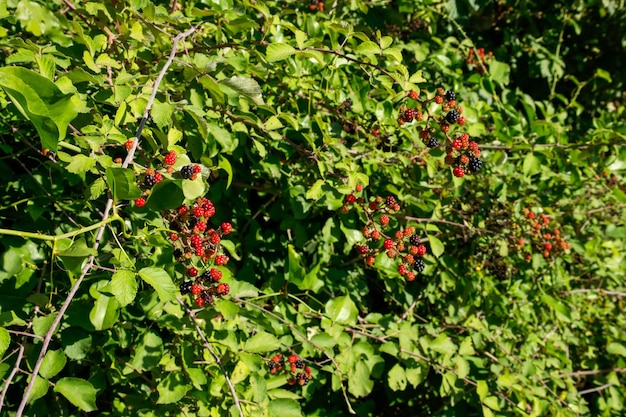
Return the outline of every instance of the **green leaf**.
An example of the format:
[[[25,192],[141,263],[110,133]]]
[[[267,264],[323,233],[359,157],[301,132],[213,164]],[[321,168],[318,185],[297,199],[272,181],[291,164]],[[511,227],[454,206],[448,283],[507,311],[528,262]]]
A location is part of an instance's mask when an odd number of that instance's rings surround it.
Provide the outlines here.
[[[254,103],[258,105],[263,105],[264,101],[262,95],[262,90],[258,82],[251,78],[240,76],[234,76],[229,79],[221,80],[220,83],[221,85],[225,85],[241,95],[249,99]]]
[[[429,344],[429,348],[436,352],[451,355],[455,353],[457,348],[453,342],[446,334],[442,333],[436,339],[432,340]]]
[[[236,149],[238,141],[234,140],[233,141],[233,137],[229,131],[217,125],[213,124],[207,124],[208,133],[216,142],[220,144],[224,152],[231,153]]]
[[[53,377],[59,373],[63,369],[66,364],[67,360],[66,356],[62,350],[49,350],[44,357],[40,368],[39,373],[43,378],[49,379]]]
[[[299,287],[302,283],[306,272],[305,268],[301,264],[301,258],[300,254],[296,251],[293,245],[289,244],[288,247],[288,268],[287,272],[286,277],[289,281]]]
[[[405,391],[407,384],[407,380],[405,371],[403,367],[399,364],[395,364],[389,372],[388,375],[388,384],[390,388],[394,391]]]
[[[96,162],[95,159],[82,154],[78,154],[71,157],[70,163],[69,163],[66,168],[68,172],[73,173],[79,175],[84,179],[86,173],[94,167]]]
[[[65,138],[68,125],[79,114],[75,109],[83,106],[73,94],[65,94],[49,79],[33,71],[19,67],[2,67],[0,71],[0,86],[11,99],[13,103],[26,119],[32,122],[39,134],[42,148],[57,151],[59,141]]]
[[[137,187],[135,175],[132,169],[127,168],[109,167],[106,172],[107,180],[112,190],[114,197],[118,200],[132,200],[141,196],[142,194],[141,190]]]
[[[134,301],[137,293],[138,285],[136,277],[133,272],[126,270],[119,270],[111,277],[110,287],[110,291],[116,298],[121,307],[124,307]]]
[[[74,241],[67,239],[61,240],[57,242],[56,256],[65,257],[70,257],[85,258],[92,255],[97,255],[97,251],[91,247],[87,246],[86,242],[84,238],[79,238]],[[67,245],[71,245],[68,247]]]
[[[267,47],[266,54],[266,59],[270,62],[276,62],[287,58],[292,55],[296,52],[295,48],[287,44],[283,43],[272,43]]]
[[[436,257],[440,257],[445,251],[445,247],[442,241],[436,237],[432,235],[428,235],[428,242],[430,243],[430,247],[434,256]]]
[[[228,189],[230,186],[232,182],[233,176],[233,170],[231,165],[229,161],[225,157],[220,154],[218,157],[218,167],[226,172],[228,176],[226,188]]]
[[[615,342],[612,342],[607,345],[607,352],[611,354],[618,355],[626,357],[626,347],[623,345],[619,343]]]
[[[499,400],[497,396],[489,396],[485,398],[484,397],[483,404],[485,405],[491,409],[495,411],[500,411]]]
[[[177,289],[168,273],[163,269],[151,267],[147,267],[141,269],[138,273],[141,278],[155,289],[161,301],[164,302],[175,299],[175,296]]]
[[[280,341],[273,335],[269,333],[261,331],[257,333],[246,341],[245,345],[244,350],[251,353],[260,353],[273,351],[279,349],[281,345]]]
[[[326,313],[333,322],[337,322],[351,324],[356,324],[358,314],[358,310],[355,304],[347,294],[330,300],[326,303],[325,308]]]
[[[172,104],[168,103],[162,103],[158,101],[155,101],[152,107],[150,114],[152,118],[158,127],[162,129],[168,126],[172,123],[172,117],[174,110]]]
[[[523,173],[528,176],[531,176],[539,172],[541,168],[541,160],[531,153],[528,153],[524,159],[523,168]]]
[[[160,381],[157,386],[157,390],[159,394],[157,404],[170,404],[175,403],[182,399],[191,387],[187,385],[184,376],[179,372],[169,372],[167,376]]]
[[[181,205],[185,199],[185,195],[183,191],[183,184],[189,180],[167,180],[156,184],[152,189],[149,198],[148,198],[145,206],[148,210],[155,211],[161,211],[175,208]]]
[[[329,349],[336,345],[337,343],[335,339],[330,335],[326,333],[319,333],[310,338],[311,343],[313,343],[321,348],[324,348]]]
[[[355,50],[356,53],[365,55],[367,56],[379,54],[381,51],[381,47],[380,49],[379,45],[372,41],[368,41],[361,43]]]
[[[135,350],[130,363],[132,368],[147,371],[157,367],[163,355],[163,340],[154,332],[148,330],[139,341],[134,343]]]
[[[51,327],[53,322],[57,315],[57,313],[53,313],[46,316],[41,316],[33,318],[33,333],[39,336],[44,336],[48,331]]]
[[[1,359],[8,348],[8,347],[11,341],[11,338],[9,333],[4,327],[0,327],[0,357]]]
[[[182,189],[184,197],[189,200],[194,200],[202,196],[206,193],[207,187],[207,183],[200,174],[195,179],[183,180],[182,185]]]
[[[116,299],[117,298],[102,295],[97,298],[89,314],[89,318],[95,329],[99,331],[111,328],[117,321],[119,314],[119,304]]]
[[[269,413],[270,417],[303,417],[302,411],[299,404],[296,400],[290,399],[283,399],[281,398],[272,400],[269,404]]]
[[[28,402],[31,403],[44,396],[45,396],[48,391],[49,387],[49,382],[43,378],[37,376],[34,383],[33,388],[28,398]],[[30,382],[30,377],[29,380]]]
[[[96,396],[96,391],[91,383],[83,379],[71,377],[64,377],[57,381],[55,386],[54,391],[62,395],[74,405],[83,411],[88,412],[98,410],[95,402]]]
[[[504,63],[493,60],[488,64],[489,73],[494,81],[505,85],[509,84],[510,69],[509,65]]]

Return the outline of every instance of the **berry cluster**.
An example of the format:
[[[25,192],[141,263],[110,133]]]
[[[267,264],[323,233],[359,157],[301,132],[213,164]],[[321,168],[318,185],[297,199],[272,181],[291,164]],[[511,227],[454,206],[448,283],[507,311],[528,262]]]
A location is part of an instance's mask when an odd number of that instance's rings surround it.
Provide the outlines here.
[[[268,364],[268,367],[271,374],[277,374],[281,372],[285,372],[289,374],[288,383],[293,386],[297,384],[302,386],[307,384],[312,378],[312,372],[311,368],[306,366],[303,360],[297,355],[293,354],[288,356],[286,362],[284,357],[280,352],[272,357]]]
[[[192,279],[184,282],[180,286],[180,290],[183,295],[191,293],[195,298],[196,305],[200,307],[212,304],[216,296],[223,296],[228,294],[230,289],[228,284],[220,282],[222,278],[222,271],[218,268],[225,266],[230,259],[223,251],[221,243],[222,238],[232,232],[232,225],[228,222],[224,222],[217,228],[210,227],[209,220],[215,215],[216,210],[212,202],[206,198],[200,198],[190,205],[181,205],[177,209],[169,211],[164,218],[170,229],[169,238],[174,244],[174,257],[185,265],[187,276]]]
[[[398,271],[408,282],[416,279],[416,273],[421,273],[425,268],[423,257],[428,250],[412,226],[398,229],[393,233],[389,230],[393,215],[399,212],[401,208],[393,196],[382,197],[378,196],[366,203],[363,197],[357,197],[354,193],[345,197],[345,203],[342,208],[342,212],[347,213],[352,205],[359,207],[365,215],[366,223],[362,230],[363,234],[367,240],[366,243],[355,245],[355,249],[364,260],[367,266],[373,266],[376,262],[376,256],[383,251],[388,258],[401,260]],[[362,187],[356,186],[356,192],[362,191]]]
[[[310,2],[309,9],[312,11],[318,11],[323,12],[325,9],[325,5],[323,1],[321,0],[311,0]]]
[[[471,141],[468,134],[460,132],[453,136],[450,134],[451,126],[456,125],[463,126],[466,122],[462,107],[457,105],[456,96],[454,91],[438,88],[435,96],[429,99],[420,99],[418,91],[410,91],[407,95],[407,102],[400,107],[400,115],[397,120],[399,125],[403,126],[414,121],[424,122],[419,131],[419,137],[427,148],[436,148],[442,146],[442,140],[446,146],[446,154],[445,163],[453,167],[453,176],[462,177],[467,173],[474,173],[479,171],[483,165],[479,148],[475,141]],[[429,109],[429,104],[433,102],[441,106],[441,114],[437,117]],[[440,133],[438,138],[436,125]]]
[[[518,224],[518,226],[523,236],[518,238],[515,244],[515,248],[519,251],[524,251],[524,257],[529,262],[531,258],[531,251],[534,250],[542,253],[545,258],[559,255],[569,250],[570,246],[562,235],[558,225],[553,224],[548,216],[543,213],[538,215],[534,212],[527,208],[523,208],[522,213],[524,220]]]
[[[486,70],[489,62],[493,57],[493,53],[490,51],[486,56],[484,48],[478,48],[477,50],[471,49],[468,52],[466,58],[467,65],[471,67],[475,67],[478,73],[483,74]]]
[[[142,196],[134,200],[134,202],[137,207],[143,207],[146,203],[146,199],[149,195],[152,187],[163,180],[165,175],[171,175],[175,171],[173,167],[177,160],[177,152],[171,149],[163,158],[163,162],[161,166],[158,170],[151,167],[146,168],[143,173],[138,176],[137,180],[139,188],[142,190]],[[199,165],[188,165],[181,167],[179,172],[181,177],[184,179],[195,179],[202,171],[202,167]],[[133,140],[131,139],[125,142],[126,149],[132,148],[133,144]]]

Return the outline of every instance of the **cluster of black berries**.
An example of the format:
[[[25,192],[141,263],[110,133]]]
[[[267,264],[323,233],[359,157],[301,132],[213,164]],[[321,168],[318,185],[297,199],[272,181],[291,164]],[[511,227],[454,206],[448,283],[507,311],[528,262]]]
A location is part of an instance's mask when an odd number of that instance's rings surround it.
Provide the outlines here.
[[[280,352],[272,357],[268,364],[268,368],[271,374],[276,374],[284,371],[290,374],[288,381],[289,385],[295,385],[297,384],[302,386],[307,384],[312,378],[312,372],[311,368],[306,366],[303,360],[294,354],[288,356],[286,362],[284,357]]]
[[[233,230],[231,223],[223,222],[217,228],[211,227],[209,222],[216,212],[215,206],[208,198],[198,198],[193,204],[181,206],[164,214],[164,220],[170,229],[169,238],[174,244],[174,258],[185,265],[186,273],[193,280],[183,282],[180,286],[181,294],[194,294],[196,305],[201,307],[212,304],[215,297],[227,295],[230,290],[228,284],[220,282],[222,275],[221,267],[225,266],[230,259],[223,251],[221,240]],[[199,269],[205,271],[200,274]]]
[[[472,174],[477,172],[483,168],[483,162],[481,158],[481,152],[476,142],[471,140],[467,133],[464,133],[451,140],[450,145],[446,147],[446,151],[445,164],[453,166],[453,174],[457,177],[462,177],[468,172]]]

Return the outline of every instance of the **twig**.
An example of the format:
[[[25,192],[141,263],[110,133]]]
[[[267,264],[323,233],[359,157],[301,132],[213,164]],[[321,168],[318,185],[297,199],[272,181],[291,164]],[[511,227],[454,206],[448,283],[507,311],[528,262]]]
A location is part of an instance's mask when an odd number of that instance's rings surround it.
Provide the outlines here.
[[[49,344],[63,317],[84,279],[91,270],[95,263],[96,255],[91,255],[88,261],[82,269],[81,274],[68,294],[63,304],[59,310],[50,328],[44,338],[39,356],[34,366],[29,384],[25,390],[20,404],[14,417],[21,417],[27,404],[28,399],[33,389],[36,379],[44,358],[48,350]],[[190,29],[176,36],[173,41],[172,51],[169,58],[161,71],[154,84],[152,93],[149,99],[141,121],[136,134],[133,147],[129,152],[122,166],[125,168],[132,162],[139,138],[149,115],[149,112],[155,99],[160,84],[168,68],[171,64],[174,58],[178,43],[182,39],[195,32],[198,26],[195,26]],[[102,224],[97,231],[93,247],[95,253],[97,253],[114,202],[113,198],[108,198],[102,217]]]
[[[597,387],[581,391],[578,392],[579,395],[584,395],[596,392],[601,391],[613,385],[614,384],[608,383]]]
[[[194,311],[190,309],[187,305],[182,299],[178,299],[179,303],[181,304],[188,314],[192,321],[197,332],[201,338],[203,342],[203,346],[209,351],[220,368],[223,375],[229,388],[234,401],[235,405],[238,410],[240,417],[244,417],[243,411],[240,404],[240,401],[237,395],[235,388],[230,379],[227,372],[222,363],[220,358],[212,347],[202,329],[199,327]]]
[[[24,349],[24,345],[20,344],[19,349],[18,355],[16,359],[16,362],[11,372],[5,381],[5,385],[3,390],[0,396],[0,412],[4,404],[4,399],[8,390],[12,380],[18,370],[23,357]]]
[[[559,375],[559,378],[570,377],[583,377],[601,374],[609,373],[613,372],[620,373],[626,373],[626,368],[612,368],[614,369],[591,370],[584,370],[576,371],[568,373],[563,373]]]

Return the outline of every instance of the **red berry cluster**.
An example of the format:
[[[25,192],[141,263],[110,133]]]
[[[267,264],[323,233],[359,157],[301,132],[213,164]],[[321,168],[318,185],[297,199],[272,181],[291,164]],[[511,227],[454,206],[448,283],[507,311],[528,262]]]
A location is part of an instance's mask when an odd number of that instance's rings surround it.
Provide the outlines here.
[[[469,49],[466,58],[467,65],[471,67],[475,67],[477,72],[482,74],[486,71],[489,61],[493,58],[493,54],[490,50],[486,56],[484,48],[478,48],[477,50]]]
[[[325,6],[324,1],[320,0],[311,0],[310,2],[309,9],[312,11],[318,11],[322,12],[325,10]]]
[[[220,282],[223,272],[218,268],[227,264],[230,258],[222,251],[221,239],[232,232],[232,225],[228,222],[224,222],[217,228],[210,227],[209,220],[215,215],[216,210],[212,202],[206,198],[200,198],[190,205],[181,205],[177,209],[169,211],[164,218],[170,229],[169,239],[173,242],[175,258],[185,264],[188,277],[193,280],[183,282],[180,286],[181,294],[192,293],[195,297],[195,303],[200,307],[212,304],[216,296],[223,296],[228,294],[230,290],[228,284]]]
[[[457,105],[455,92],[449,90],[445,91],[439,87],[435,96],[429,99],[420,99],[418,91],[410,91],[407,95],[406,103],[402,104],[398,121],[401,126],[415,121],[424,122],[419,131],[419,136],[427,148],[436,148],[441,146],[441,141],[445,141],[446,149],[445,163],[453,167],[453,176],[462,177],[467,173],[474,173],[480,170],[483,165],[480,151],[476,142],[470,140],[469,134],[460,132],[455,135],[451,135],[451,126],[456,125],[463,126],[466,122],[462,107]],[[433,102],[440,105],[442,111],[440,115],[435,115],[429,109],[429,105]]]
[[[297,355],[293,354],[288,356],[286,362],[284,357],[280,352],[272,357],[268,364],[268,367],[271,374],[277,374],[281,372],[285,372],[289,374],[289,378],[288,381],[289,385],[306,385],[312,378],[312,372],[311,368],[306,366],[303,360]]]
[[[545,258],[562,254],[570,249],[570,245],[561,234],[558,224],[554,224],[545,213],[537,214],[526,207],[522,209],[523,221],[518,224],[522,235],[517,240],[514,247],[519,251],[524,251],[524,256],[527,261],[531,261],[531,252],[534,250],[542,253]]]
[[[393,196],[382,197],[378,196],[366,204],[363,198],[350,194],[345,199],[345,203],[341,211],[345,213],[350,210],[350,206],[357,206],[364,212],[366,223],[362,230],[363,234],[367,240],[364,244],[355,244],[355,249],[364,260],[367,266],[373,266],[379,253],[384,252],[388,258],[402,260],[397,271],[408,281],[413,281],[417,273],[421,273],[425,268],[423,257],[427,251],[426,246],[421,243],[421,239],[412,226],[401,228],[392,233],[390,232],[391,215],[399,212],[401,208]],[[361,191],[362,187],[357,187],[357,192]]]
[[[174,170],[173,165],[176,163],[177,155],[176,151],[170,150],[163,158],[163,164],[158,170],[151,167],[146,168],[143,173],[139,175],[137,180],[139,188],[142,190],[142,196],[134,200],[134,202],[137,207],[143,207],[146,203],[146,198],[148,197],[153,186],[160,182],[164,179],[164,175],[173,174]],[[185,179],[195,179],[201,172],[203,168],[199,165],[189,165],[181,167],[180,172],[181,177]],[[126,141],[125,145],[126,149],[132,148],[133,140]]]

